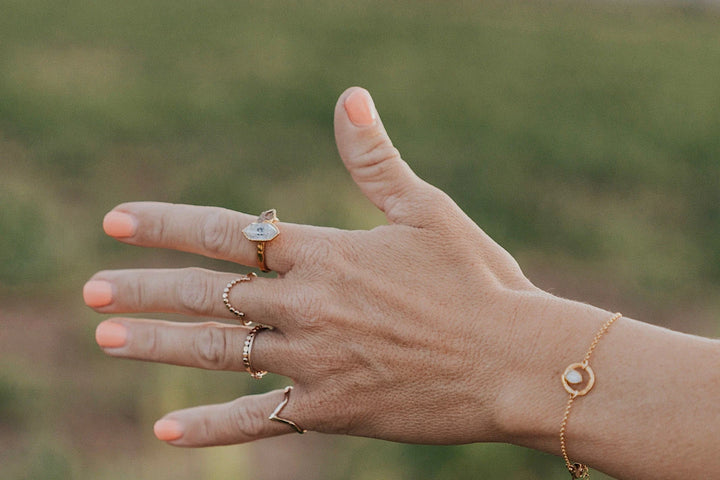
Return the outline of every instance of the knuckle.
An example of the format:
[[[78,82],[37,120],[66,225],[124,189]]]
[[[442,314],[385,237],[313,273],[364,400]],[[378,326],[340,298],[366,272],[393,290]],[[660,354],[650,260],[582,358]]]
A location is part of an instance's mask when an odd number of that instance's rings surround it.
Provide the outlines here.
[[[355,433],[357,430],[355,421],[353,417],[347,414],[345,414],[332,419],[332,421],[326,421],[318,427],[318,430],[325,431],[331,431],[335,434],[342,435],[349,435]]]
[[[334,239],[328,236],[318,236],[310,241],[304,243],[299,249],[298,257],[302,259],[303,265],[313,269],[319,275],[327,271],[327,265],[336,265],[340,251],[343,247],[342,242],[338,242]]]
[[[178,286],[178,301],[184,310],[196,314],[203,314],[208,312],[212,308],[213,287],[210,276],[206,270],[194,267],[183,269],[182,278]]]
[[[162,244],[169,244],[176,240],[172,234],[172,230],[170,227],[172,215],[171,211],[164,211],[161,215],[157,217],[156,221],[152,222],[146,227],[139,230],[139,233],[144,236],[153,243]]]
[[[118,292],[118,297],[115,301],[135,311],[144,311],[148,309],[154,308],[153,302],[154,302],[152,293],[146,290],[152,290],[153,286],[142,277],[136,281],[129,281],[127,277],[120,276],[117,284]],[[104,278],[113,278],[105,276]]]
[[[212,255],[216,256],[220,256],[232,251],[232,247],[237,243],[239,231],[234,225],[230,211],[223,209],[219,209],[206,216],[200,230],[200,239],[203,249]]]
[[[228,350],[228,340],[226,330],[213,323],[199,324],[199,332],[193,338],[193,349],[200,364],[205,368],[219,370],[223,370],[227,368],[229,363]]]
[[[210,444],[212,439],[216,436],[215,433],[217,429],[214,423],[210,417],[204,416],[201,421],[199,428],[198,436],[200,440],[201,444]]]
[[[380,175],[395,167],[402,158],[397,148],[385,140],[381,140],[374,144],[364,153],[360,156],[357,162],[358,166],[364,169],[365,174],[372,175]]]
[[[352,409],[347,404],[347,391],[340,391],[340,389],[330,389],[325,391],[320,395],[314,394],[312,405],[317,408],[317,411],[322,411],[324,414],[318,417],[313,416],[312,423],[312,430],[322,432],[344,435],[356,433],[358,431],[357,424],[357,417]],[[344,405],[344,408],[338,410],[338,405]],[[308,428],[305,424],[304,427]]]
[[[400,159],[400,154],[397,148],[382,134],[378,134],[375,142],[369,146],[369,147],[362,156],[366,160],[365,164],[380,163],[387,160],[395,160]]]
[[[159,332],[157,326],[153,326],[147,330],[147,333],[142,336],[143,342],[143,349],[147,355],[151,359],[160,359],[163,355]]]
[[[457,207],[455,203],[448,194],[436,187],[423,182],[423,186],[428,188],[421,189],[419,195],[422,195],[421,201],[424,201],[425,204],[437,205],[441,207],[445,216],[454,218],[458,217],[462,218],[463,214],[461,210]]]
[[[267,415],[263,412],[254,408],[249,408],[243,403],[237,402],[232,410],[232,424],[237,430],[241,436],[250,439],[262,437],[267,428]]]
[[[318,289],[311,286],[307,286],[289,301],[282,305],[283,313],[285,317],[290,316],[295,319],[303,330],[310,331],[320,331],[325,328],[326,320],[329,316],[328,307],[328,302],[324,301],[324,296]]]

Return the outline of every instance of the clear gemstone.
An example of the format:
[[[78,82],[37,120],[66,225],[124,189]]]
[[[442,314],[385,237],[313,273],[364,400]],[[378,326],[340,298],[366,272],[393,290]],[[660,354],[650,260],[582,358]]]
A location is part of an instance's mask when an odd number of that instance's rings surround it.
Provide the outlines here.
[[[275,238],[280,233],[278,228],[271,223],[253,223],[247,226],[243,231],[244,235],[251,241],[269,241]]]
[[[577,384],[582,382],[583,378],[581,373],[574,369],[573,369],[566,372],[565,377],[565,378],[569,384]]]

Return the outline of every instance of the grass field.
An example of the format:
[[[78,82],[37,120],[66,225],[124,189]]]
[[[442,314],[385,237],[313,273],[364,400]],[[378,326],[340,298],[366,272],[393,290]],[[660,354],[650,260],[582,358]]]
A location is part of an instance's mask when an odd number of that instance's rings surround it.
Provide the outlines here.
[[[359,479],[561,478],[565,473],[559,459],[508,446],[420,447],[315,435],[271,440],[252,445],[190,451],[170,448],[153,438],[150,425],[167,410],[207,402],[220,402],[285,383],[277,377],[259,387],[242,376],[107,359],[94,345],[93,329],[102,318],[83,307],[80,292],[85,279],[101,268],[196,265],[227,270],[235,267],[185,254],[124,247],[104,237],[99,224],[105,212],[125,200],[151,200],[218,205],[253,213],[273,205],[284,220],[366,229],[384,221],[357,192],[336,155],[332,133],[332,112],[337,96],[350,85],[369,88],[389,132],[408,163],[427,180],[447,191],[489,234],[515,255],[532,280],[544,288],[657,324],[706,335],[720,334],[720,12],[709,7],[600,2],[420,2],[142,1],[109,2],[0,0],[0,478],[18,479],[352,478]]]

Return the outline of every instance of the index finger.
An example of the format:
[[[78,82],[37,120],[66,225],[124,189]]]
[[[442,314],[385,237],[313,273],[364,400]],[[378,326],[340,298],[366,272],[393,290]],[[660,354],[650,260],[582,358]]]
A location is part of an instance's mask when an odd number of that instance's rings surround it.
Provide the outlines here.
[[[125,243],[141,246],[165,248],[200,254],[209,257],[231,261],[252,267],[258,267],[258,242],[247,239],[241,230],[257,221],[257,217],[223,208],[152,202],[133,202],[119,205],[106,215],[103,222],[103,228],[107,234]],[[293,266],[298,255],[297,246],[303,244],[297,237],[302,237],[307,241],[318,227],[313,227],[281,222],[276,224],[280,231],[279,235],[270,241],[265,242],[264,249],[265,260],[269,269],[282,273],[289,271]]]

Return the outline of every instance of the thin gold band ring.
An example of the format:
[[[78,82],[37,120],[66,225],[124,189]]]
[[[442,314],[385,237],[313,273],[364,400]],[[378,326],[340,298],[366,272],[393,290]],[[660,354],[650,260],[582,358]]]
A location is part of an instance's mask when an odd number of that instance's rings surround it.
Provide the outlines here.
[[[289,402],[290,394],[294,388],[291,386],[287,386],[284,390],[284,398],[278,405],[268,418],[269,420],[287,424],[297,431],[297,433],[302,434],[308,430],[302,428],[294,422],[286,418],[280,417],[279,415],[284,408]]]
[[[261,379],[268,371],[256,370],[252,367],[251,360],[252,349],[256,335],[262,330],[268,329],[262,325],[261,325],[257,325],[251,329],[246,338],[243,346],[242,359],[243,365],[252,378],[257,379]]]

